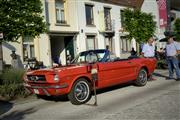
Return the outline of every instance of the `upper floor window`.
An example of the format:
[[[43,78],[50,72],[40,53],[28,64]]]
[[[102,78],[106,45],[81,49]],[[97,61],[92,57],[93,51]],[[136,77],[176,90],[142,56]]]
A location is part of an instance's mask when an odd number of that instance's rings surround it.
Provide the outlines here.
[[[26,61],[30,58],[36,57],[35,56],[34,43],[34,39],[31,37],[27,36],[23,38],[23,60]]]
[[[66,24],[65,17],[64,5],[64,1],[62,0],[56,0],[55,7],[56,5],[56,22],[59,23]]]
[[[111,17],[111,12],[110,14],[111,8],[104,8],[104,13],[105,25],[105,29],[108,30],[112,30]]]
[[[89,25],[94,25],[94,21],[93,12],[93,5],[85,5],[86,19],[86,24]]]

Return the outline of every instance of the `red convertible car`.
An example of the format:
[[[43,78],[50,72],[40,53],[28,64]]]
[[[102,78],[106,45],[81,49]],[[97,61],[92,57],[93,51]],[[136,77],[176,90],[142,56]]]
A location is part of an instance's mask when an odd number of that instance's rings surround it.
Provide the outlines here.
[[[96,89],[104,88],[107,87],[123,83],[130,81],[134,81],[135,85],[142,86],[146,85],[148,77],[152,74],[156,66],[156,58],[146,58],[130,57],[127,59],[120,59],[110,52],[104,49],[98,50],[91,50],[82,52],[74,59],[70,65],[53,68],[49,68],[30,71],[25,74],[24,79],[24,86],[31,92],[38,95],[55,96],[67,94],[70,101],[74,104],[78,105],[83,104],[89,101],[91,97],[91,93],[93,90],[93,77],[95,74],[95,85]]]

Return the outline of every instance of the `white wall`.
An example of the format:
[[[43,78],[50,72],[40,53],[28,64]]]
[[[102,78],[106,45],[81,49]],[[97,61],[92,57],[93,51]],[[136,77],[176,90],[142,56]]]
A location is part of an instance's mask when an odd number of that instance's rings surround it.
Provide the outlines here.
[[[50,26],[49,26],[50,31],[77,31],[77,16],[75,15],[77,10],[76,9],[76,1],[74,0],[66,0],[65,4],[64,8],[65,6],[65,18],[67,21],[67,27],[65,24],[64,26],[59,24],[59,26],[56,22],[56,17],[55,4],[55,0],[48,0],[48,10],[49,20]]]
[[[101,15],[100,16],[100,12],[104,11],[104,7],[108,7],[111,8],[111,17],[112,21],[114,24],[115,35],[113,38],[115,42],[115,52],[117,56],[120,56],[120,42],[119,29],[121,28],[120,17],[120,9],[124,8],[123,7],[111,4],[108,4],[100,2],[96,2],[88,0],[83,0],[81,1],[79,0],[77,10],[78,10],[77,14],[78,18],[79,26],[78,26],[80,33],[77,38],[78,40],[79,51],[83,51],[86,50],[86,34],[95,34],[98,41],[98,48],[100,49],[104,49],[105,47],[105,39],[103,35],[103,34],[100,33],[100,25],[102,24],[100,20],[101,18],[99,17],[105,17]],[[93,10],[94,18],[94,22],[95,26],[86,26],[85,6],[85,5],[86,4],[90,4],[94,5]],[[80,31],[82,30],[83,32]]]
[[[23,55],[22,57],[22,46],[21,39],[19,39],[18,42],[4,42],[3,44],[3,48],[2,46],[3,50],[3,60],[4,60],[6,64],[11,64],[11,61],[12,59],[10,55],[12,52],[12,50],[15,50],[17,55],[20,56],[20,61],[22,62],[23,57],[22,59]]]
[[[40,57],[39,55],[40,61],[43,61],[44,65],[49,66],[51,66],[52,65],[51,60],[51,54],[50,41],[49,36],[46,34],[41,34],[39,40],[39,47]]]
[[[155,35],[157,36],[158,40],[159,40],[165,37],[164,34],[165,28],[160,28],[159,17],[159,12],[158,5],[156,1],[157,0],[144,0],[144,2],[141,9],[143,12],[150,13],[154,16],[154,20],[156,23],[156,28]],[[164,47],[164,43],[160,43],[157,41],[156,40],[156,44],[158,48],[158,49],[162,47]]]
[[[150,13],[154,16],[154,20],[157,24],[156,25],[158,29],[156,30],[160,29],[159,28],[159,14],[158,5],[156,1],[157,0],[144,0],[144,3],[142,4],[141,11],[148,13]],[[156,31],[156,33],[157,32],[159,31]]]

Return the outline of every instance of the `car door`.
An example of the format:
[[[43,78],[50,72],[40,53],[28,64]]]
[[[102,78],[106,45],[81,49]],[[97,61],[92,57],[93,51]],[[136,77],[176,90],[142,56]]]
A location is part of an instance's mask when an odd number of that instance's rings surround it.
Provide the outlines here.
[[[99,87],[104,87],[113,85],[131,80],[133,79],[135,75],[136,67],[135,63],[131,62],[133,61],[131,60],[126,59],[128,60],[113,61],[109,61],[102,63],[98,63],[98,69]]]

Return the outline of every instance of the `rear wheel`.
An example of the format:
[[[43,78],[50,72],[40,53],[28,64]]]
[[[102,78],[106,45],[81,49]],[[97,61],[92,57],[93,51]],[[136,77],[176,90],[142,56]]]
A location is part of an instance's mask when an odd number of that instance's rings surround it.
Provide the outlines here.
[[[90,84],[86,79],[82,78],[81,78],[74,83],[72,88],[69,94],[68,93],[68,97],[72,104],[76,105],[80,105],[85,103],[89,101],[91,97],[91,89]]]
[[[135,85],[139,86],[143,86],[146,85],[148,77],[147,75],[147,71],[144,69],[140,69],[138,76],[135,82]]]

